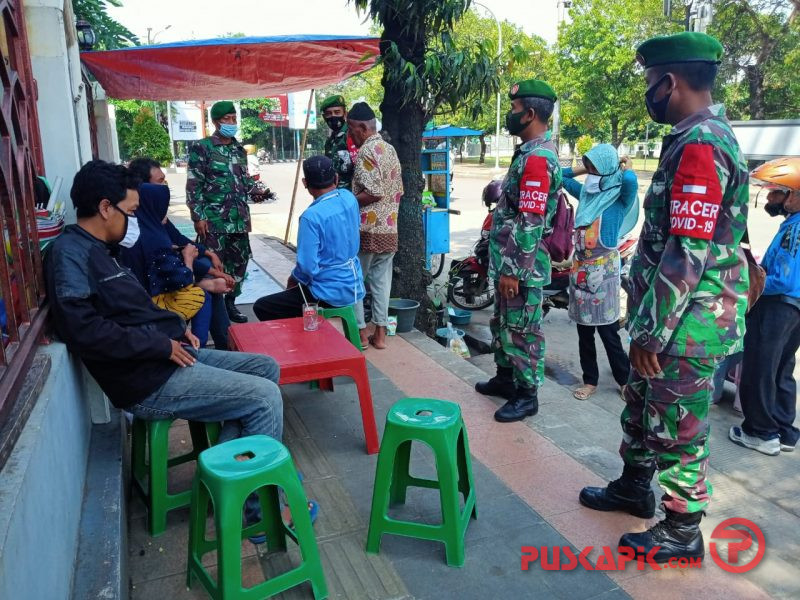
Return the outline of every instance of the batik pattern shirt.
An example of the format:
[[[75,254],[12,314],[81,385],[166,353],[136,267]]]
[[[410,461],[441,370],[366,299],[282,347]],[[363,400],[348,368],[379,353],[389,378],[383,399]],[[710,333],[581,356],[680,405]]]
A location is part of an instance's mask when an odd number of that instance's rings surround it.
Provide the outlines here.
[[[676,356],[719,357],[741,350],[745,328],[744,312],[747,307],[748,271],[740,244],[746,229],[749,197],[747,166],[721,105],[715,105],[693,114],[674,127],[664,140],[659,163],[644,201],[645,220],[630,272],[629,331],[633,340],[648,351]]]
[[[361,207],[361,252],[384,253],[396,252],[398,244],[397,222],[399,205],[404,192],[401,174],[401,167],[395,149],[379,135],[375,134],[367,139],[360,148],[353,179],[353,194],[357,195],[363,191],[381,199],[377,202]]]

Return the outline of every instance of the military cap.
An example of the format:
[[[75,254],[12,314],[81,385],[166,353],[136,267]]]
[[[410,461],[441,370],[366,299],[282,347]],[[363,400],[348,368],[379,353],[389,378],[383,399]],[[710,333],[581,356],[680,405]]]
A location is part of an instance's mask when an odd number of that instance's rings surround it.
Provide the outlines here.
[[[354,104],[348,112],[348,119],[355,121],[369,121],[377,117],[371,107],[365,102],[359,102]]]
[[[519,98],[533,97],[542,98],[554,102],[558,99],[556,94],[550,85],[543,81],[535,79],[528,79],[513,84],[509,92],[509,98],[513,100]]]
[[[210,112],[212,120],[217,120],[223,117],[228,114],[235,113],[235,107],[233,102],[229,101],[219,101],[214,104],[211,108]]]
[[[668,64],[699,62],[719,63],[724,52],[723,47],[717,39],[704,33],[696,32],[684,32],[673,35],[654,37],[641,44],[637,50],[637,61],[646,68]]]
[[[329,108],[339,106],[346,107],[346,103],[344,97],[341,95],[333,95],[325,98],[322,102],[320,106],[320,112],[324,111]]]

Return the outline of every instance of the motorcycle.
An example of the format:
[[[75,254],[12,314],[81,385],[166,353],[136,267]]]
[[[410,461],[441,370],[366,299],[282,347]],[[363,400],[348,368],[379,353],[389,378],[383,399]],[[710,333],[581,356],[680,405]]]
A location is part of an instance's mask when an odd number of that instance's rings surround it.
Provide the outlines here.
[[[494,283],[488,275],[489,265],[489,237],[492,226],[494,207],[498,201],[502,192],[502,181],[494,180],[485,187],[482,194],[482,201],[489,211],[481,227],[480,238],[473,247],[472,254],[464,259],[452,261],[449,273],[448,300],[456,307],[469,310],[480,310],[491,306],[494,301]],[[543,314],[547,314],[551,308],[568,309],[569,301],[568,290],[572,259],[552,265],[550,283],[543,288]],[[638,240],[631,237],[622,242],[619,247],[621,263],[623,291],[628,292],[628,273],[630,266],[630,260],[634,253]]]

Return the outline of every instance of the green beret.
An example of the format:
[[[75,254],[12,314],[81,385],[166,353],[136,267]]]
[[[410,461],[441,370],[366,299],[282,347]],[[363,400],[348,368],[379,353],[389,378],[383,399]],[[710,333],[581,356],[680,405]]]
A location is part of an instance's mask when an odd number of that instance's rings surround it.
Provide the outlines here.
[[[346,107],[346,103],[344,97],[341,95],[333,95],[325,98],[322,102],[320,106],[320,112],[322,112],[329,108],[337,106]]]
[[[637,50],[637,61],[646,68],[668,64],[695,62],[702,62],[719,63],[724,52],[723,47],[717,39],[704,33],[696,32],[683,32],[674,35],[654,37],[641,44]]]
[[[217,120],[223,117],[228,114],[235,113],[235,107],[233,102],[229,101],[219,101],[214,104],[211,108],[210,112],[212,120]]]
[[[509,92],[509,98],[513,100],[518,98],[533,97],[542,98],[554,102],[558,99],[556,94],[550,85],[543,81],[535,79],[528,79],[513,84]]]

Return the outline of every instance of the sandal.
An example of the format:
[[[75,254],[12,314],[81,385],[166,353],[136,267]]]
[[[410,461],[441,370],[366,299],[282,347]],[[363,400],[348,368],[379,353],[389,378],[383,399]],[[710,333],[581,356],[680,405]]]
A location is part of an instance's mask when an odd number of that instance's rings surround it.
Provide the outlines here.
[[[573,392],[573,396],[577,399],[583,401],[587,400],[590,397],[596,392],[597,386],[586,384],[577,389]]]

